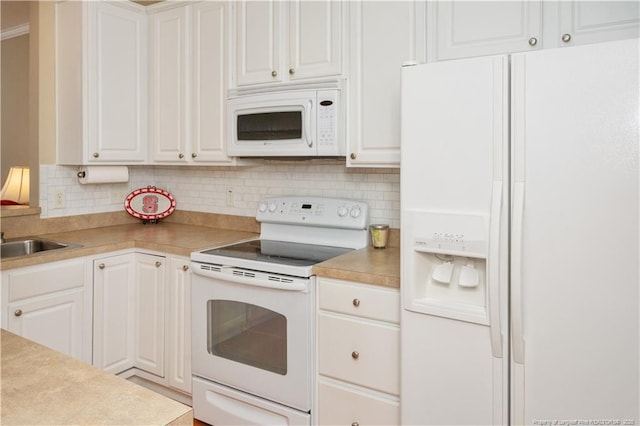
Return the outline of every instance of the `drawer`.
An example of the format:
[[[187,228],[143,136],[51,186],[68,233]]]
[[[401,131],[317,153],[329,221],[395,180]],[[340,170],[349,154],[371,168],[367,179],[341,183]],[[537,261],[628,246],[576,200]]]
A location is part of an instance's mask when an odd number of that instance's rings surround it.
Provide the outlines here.
[[[85,268],[84,258],[76,260],[48,263],[42,265],[11,270],[2,273],[3,285],[8,285],[8,302],[10,302],[70,289],[83,287],[85,282],[84,278]]]
[[[361,426],[372,425],[400,425],[400,411],[398,399],[385,397],[371,392],[321,378],[318,387],[318,425],[352,425],[357,424]]]
[[[319,301],[319,308],[325,310],[395,323],[399,324],[400,312],[400,292],[396,289],[391,289],[358,283],[321,278],[318,283]]]
[[[376,323],[356,318],[321,312],[319,316],[318,327],[318,351],[319,373],[337,379],[364,386],[383,392],[395,395],[399,395],[399,368],[400,338],[399,327],[391,324]]]

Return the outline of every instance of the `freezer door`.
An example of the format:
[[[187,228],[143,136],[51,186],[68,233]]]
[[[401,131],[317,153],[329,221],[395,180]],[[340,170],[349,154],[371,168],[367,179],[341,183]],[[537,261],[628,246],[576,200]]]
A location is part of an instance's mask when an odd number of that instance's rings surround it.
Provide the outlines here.
[[[505,424],[508,420],[507,301],[507,256],[508,191],[504,181],[508,173],[508,57],[498,56],[442,62],[402,68],[401,228],[402,254],[401,290],[403,303],[401,323],[401,423],[409,425],[478,424]]]
[[[638,39],[562,49],[553,49],[514,56],[512,62],[513,199],[511,287],[513,323],[512,420],[514,424],[553,424],[542,421],[587,421],[579,424],[634,424],[640,421],[639,396],[639,174]]]

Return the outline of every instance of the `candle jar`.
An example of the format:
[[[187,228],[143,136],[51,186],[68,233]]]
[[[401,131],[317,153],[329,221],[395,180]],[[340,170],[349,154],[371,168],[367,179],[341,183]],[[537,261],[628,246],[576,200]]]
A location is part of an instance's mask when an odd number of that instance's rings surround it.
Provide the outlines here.
[[[387,244],[389,231],[389,226],[385,224],[375,224],[370,226],[371,240],[373,248],[385,248]]]

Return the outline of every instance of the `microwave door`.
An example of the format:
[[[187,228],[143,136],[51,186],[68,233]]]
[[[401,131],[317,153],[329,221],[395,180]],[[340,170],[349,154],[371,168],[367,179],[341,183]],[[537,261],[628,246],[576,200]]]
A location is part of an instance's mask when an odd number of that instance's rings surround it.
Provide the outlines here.
[[[303,102],[292,103],[288,102],[276,106],[273,101],[267,105],[248,108],[238,108],[233,113],[233,128],[232,143],[229,148],[229,155],[246,156],[304,156],[315,155],[316,148],[313,138],[315,131],[315,114],[313,114],[313,102],[308,99]]]

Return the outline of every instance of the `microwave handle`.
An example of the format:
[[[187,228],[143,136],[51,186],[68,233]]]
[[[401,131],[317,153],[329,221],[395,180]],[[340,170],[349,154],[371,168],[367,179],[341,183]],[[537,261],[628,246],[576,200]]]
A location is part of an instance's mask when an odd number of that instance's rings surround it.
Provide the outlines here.
[[[308,108],[306,110],[305,131],[305,135],[309,148],[313,148],[313,140],[310,138],[309,129],[311,122],[311,113],[313,106],[313,101],[309,100],[308,104]]]

